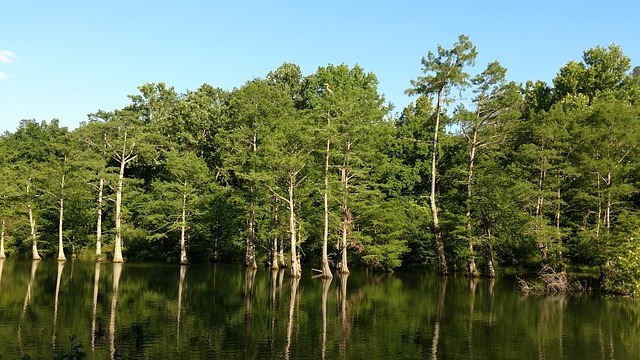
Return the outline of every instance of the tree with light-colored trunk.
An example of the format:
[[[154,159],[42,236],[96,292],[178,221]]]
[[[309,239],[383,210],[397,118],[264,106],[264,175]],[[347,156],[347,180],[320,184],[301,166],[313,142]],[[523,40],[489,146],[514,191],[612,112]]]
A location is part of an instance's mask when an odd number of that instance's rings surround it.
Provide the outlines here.
[[[422,59],[422,71],[427,76],[420,76],[415,80],[411,80],[412,87],[405,92],[410,95],[436,95],[436,101],[435,113],[433,117],[435,122],[431,154],[431,180],[429,197],[433,223],[433,230],[438,258],[438,271],[440,275],[447,275],[448,271],[440,223],[438,213],[437,194],[438,137],[441,130],[442,115],[447,105],[454,100],[450,97],[450,90],[455,87],[462,89],[468,86],[469,73],[464,72],[464,66],[473,64],[477,55],[475,47],[469,40],[467,36],[460,35],[457,41],[451,49],[445,49],[439,45],[437,55],[429,51],[427,57]]]
[[[472,216],[473,206],[474,169],[479,157],[490,152],[493,145],[505,142],[507,132],[503,130],[505,123],[516,118],[521,114],[516,110],[521,99],[519,86],[512,82],[507,83],[505,79],[506,69],[496,61],[488,64],[487,68],[481,73],[472,78],[471,82],[474,87],[473,92],[477,95],[473,98],[474,110],[467,110],[463,105],[459,106],[455,113],[455,120],[459,125],[462,133],[467,141],[469,151],[467,168],[466,191],[465,234],[467,241],[467,269],[466,276],[471,277],[476,277],[480,274],[475,262],[475,239]],[[486,262],[492,263],[492,259]]]

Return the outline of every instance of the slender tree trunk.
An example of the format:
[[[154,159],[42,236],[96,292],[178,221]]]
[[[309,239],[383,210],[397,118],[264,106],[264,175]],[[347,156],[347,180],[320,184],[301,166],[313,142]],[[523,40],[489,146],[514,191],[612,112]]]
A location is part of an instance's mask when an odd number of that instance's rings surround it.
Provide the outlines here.
[[[298,259],[296,246],[297,244],[297,238],[296,225],[294,195],[295,175],[290,175],[289,188],[289,198],[288,202],[290,215],[290,223],[291,249],[291,276],[295,278],[301,277],[301,266]]]
[[[123,150],[123,156],[120,163],[120,169],[118,183],[116,191],[115,218],[115,235],[114,248],[113,263],[121,263],[124,261],[122,255],[122,240],[121,236],[122,230],[121,226],[122,210],[121,212],[124,172],[126,163],[124,159],[124,147]]]
[[[611,193],[611,181],[612,179],[611,172],[607,172],[607,198],[605,216],[605,223],[607,234],[608,235],[610,234],[611,226],[611,211],[612,206]]]
[[[284,243],[285,239],[283,237],[280,241],[279,253],[278,257],[279,263],[279,267],[282,268],[287,267],[285,259],[284,250],[285,245]]]
[[[255,180],[251,179],[250,197],[251,196],[249,207],[249,215],[247,227],[246,251],[245,256],[245,266],[257,269],[257,266],[255,256],[255,246],[256,224],[256,187]],[[251,151],[255,154],[257,151],[257,135],[254,133],[251,144]],[[251,170],[255,173],[255,169]]]
[[[60,206],[59,211],[59,235],[58,233],[59,242],[58,246],[59,246],[58,258],[56,259],[59,261],[67,261],[66,257],[64,253],[63,244],[63,230],[64,208],[64,198],[65,176],[63,172],[61,183],[61,193],[59,202]]]
[[[333,278],[329,265],[328,254],[328,244],[329,222],[329,207],[328,203],[329,181],[329,168],[330,146],[330,140],[328,136],[326,144],[325,169],[324,180],[324,192],[323,196],[324,214],[324,229],[323,236],[322,259],[322,278]],[[328,128],[330,125],[330,121],[328,117]]]
[[[104,179],[100,178],[99,184],[98,195],[97,223],[96,228],[96,261],[101,261],[102,259],[101,245],[102,229],[102,213],[103,197]]]
[[[496,274],[494,266],[494,259],[492,246],[491,231],[492,230],[488,229],[486,231],[487,238],[486,245],[486,252],[487,272],[487,276],[492,279],[496,277]]]
[[[542,210],[544,202],[543,189],[544,191],[544,181],[546,177],[546,170],[545,168],[546,160],[543,155],[540,161],[540,174],[539,178],[538,189],[540,193],[537,199],[535,217],[535,231],[540,232],[543,227],[543,217]],[[538,247],[541,253],[543,262],[547,263],[548,259],[547,252],[547,243],[545,238],[541,239],[542,236],[539,234],[537,235],[538,241]],[[544,150],[544,145],[541,149]]]
[[[2,222],[2,229],[0,241],[0,259],[6,259],[5,250],[4,251],[5,235],[5,228],[6,228],[5,224],[5,220],[3,217]]]
[[[430,201],[433,223],[433,229],[438,257],[438,271],[440,275],[447,275],[448,271],[447,267],[443,241],[441,231],[438,214],[438,210],[436,200],[437,160],[438,137],[440,122],[440,114],[444,87],[438,92],[438,96],[436,112],[436,121],[434,130],[431,167],[431,182]]]
[[[477,143],[477,129],[474,129],[470,152],[468,168],[467,189],[466,214],[466,228],[468,243],[468,250],[469,254],[467,266],[467,277],[478,277],[479,273],[476,266],[473,239],[473,231],[471,222],[472,202],[472,197],[473,173],[475,162]]]
[[[274,202],[275,202],[274,207],[274,226],[276,230],[274,234],[273,243],[272,255],[271,264],[271,270],[278,270],[280,266],[279,267],[278,248],[278,228],[279,230],[278,221],[278,199],[279,198],[275,197]]]
[[[180,264],[185,265],[189,263],[187,256],[186,247],[185,237],[186,227],[186,215],[187,195],[185,192],[183,195],[182,211],[181,220],[181,225],[180,248],[181,252],[180,259]],[[186,181],[185,186],[186,188]]]
[[[30,226],[30,236],[32,240],[32,260],[41,260],[41,256],[38,253],[37,243],[36,228],[36,223],[33,214],[32,206],[30,196],[31,180],[30,178],[27,187],[27,204]]]
[[[347,166],[343,166],[341,170],[341,180],[343,185],[342,208],[342,232],[341,230],[342,241],[340,246],[341,252],[341,259],[339,269],[338,271],[343,274],[351,273],[348,266],[347,248],[348,240],[352,225],[352,215],[348,206],[348,191],[349,187]]]
[[[247,233],[245,259],[245,267],[257,268],[255,257],[255,243],[256,225],[255,192],[255,184],[251,184],[251,196],[249,212],[249,217],[247,221]]]
[[[559,185],[557,192],[557,201],[555,225],[556,229],[557,243],[557,258],[558,266],[561,271],[564,271],[564,264],[562,250],[562,234],[560,226],[561,216],[561,190]]]

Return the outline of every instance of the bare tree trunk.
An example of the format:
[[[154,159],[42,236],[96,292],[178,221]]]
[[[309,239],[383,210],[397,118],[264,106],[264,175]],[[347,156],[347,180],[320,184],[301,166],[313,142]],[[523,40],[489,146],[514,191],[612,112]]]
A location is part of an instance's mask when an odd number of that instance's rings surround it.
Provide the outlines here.
[[[255,208],[255,184],[252,184],[251,189],[251,199],[249,212],[249,216],[247,224],[247,236],[246,243],[245,262],[245,266],[252,268],[257,268],[255,257],[255,235],[256,231]]]
[[[607,172],[607,199],[605,215],[605,223],[607,234],[608,235],[610,234],[611,226],[611,210],[612,206],[611,195],[611,172]]]
[[[491,234],[491,230],[487,228],[486,233],[487,237],[486,244],[486,252],[487,272],[487,276],[492,279],[496,277],[496,274],[494,266],[494,260],[492,246]]]
[[[466,227],[468,242],[468,256],[467,277],[478,277],[479,273],[476,266],[473,242],[473,231],[471,222],[472,198],[473,173],[475,162],[477,142],[477,129],[474,129],[470,152],[468,168],[467,189],[466,216]]]
[[[447,275],[448,273],[444,248],[438,214],[438,210],[436,200],[437,160],[437,155],[438,137],[440,122],[440,114],[444,87],[438,92],[438,96],[436,112],[436,121],[434,130],[432,154],[431,173],[431,179],[430,204],[433,222],[433,229],[438,257],[438,271],[440,275]]]
[[[564,270],[564,264],[562,250],[562,235],[560,226],[561,212],[561,190],[559,185],[557,192],[557,196],[556,201],[557,199],[556,216],[555,223],[557,239],[557,258],[558,266],[560,270]]]
[[[61,183],[61,193],[59,201],[60,206],[59,213],[59,235],[58,233],[59,242],[58,246],[59,246],[58,258],[56,259],[59,261],[67,261],[66,257],[64,253],[63,244],[63,230],[64,208],[64,198],[65,176],[63,172]]]
[[[329,188],[329,167],[330,145],[330,140],[327,136],[325,163],[324,186],[323,203],[324,201],[324,229],[323,236],[322,259],[322,278],[332,278],[333,276],[329,267],[328,252],[329,214],[328,196]],[[328,116],[327,124],[328,128],[330,125],[330,119]]]
[[[116,191],[115,218],[115,235],[114,248],[113,263],[121,263],[124,261],[122,255],[122,240],[121,236],[122,230],[121,226],[122,210],[121,211],[123,186],[124,172],[126,163],[123,159],[120,163],[120,169],[118,183]],[[123,158],[124,156],[124,149],[123,151]]]
[[[278,221],[278,199],[279,198],[275,197],[274,202],[275,202],[274,207],[274,226],[276,230],[274,236],[273,241],[273,245],[271,263],[271,270],[277,270],[281,267],[279,266],[278,251],[278,230],[279,226]]]
[[[297,254],[297,247],[296,249],[297,242],[296,221],[294,204],[294,193],[295,179],[295,175],[291,175],[289,183],[289,198],[288,202],[290,214],[290,225],[291,247],[291,276],[295,278],[301,277],[301,266]]]
[[[339,247],[341,250],[341,259],[338,271],[343,274],[348,274],[350,271],[348,267],[348,259],[347,254],[348,240],[352,227],[353,221],[352,214],[348,206],[349,182],[349,174],[348,169],[349,165],[347,160],[343,165],[341,170],[342,196],[342,219],[341,230],[342,242]],[[347,144],[347,153],[348,151],[351,144]]]
[[[544,181],[546,177],[546,173],[545,166],[546,160],[544,156],[540,159],[540,174],[539,178],[538,189],[540,192],[537,199],[535,214],[535,227],[534,231],[538,232],[542,230],[543,226],[543,217],[542,210],[544,202],[544,197],[542,194],[544,187]],[[543,263],[547,263],[548,260],[547,245],[546,239],[540,240],[541,235],[538,235],[538,247],[541,253],[542,257]],[[544,150],[544,147],[541,149]]]
[[[5,220],[3,217],[2,222],[2,229],[0,241],[0,259],[6,259],[5,250],[4,251],[5,235]]]
[[[98,192],[98,205],[97,214],[96,237],[96,261],[101,261],[102,259],[101,245],[102,229],[102,213],[103,197],[104,179],[100,177]]]
[[[251,197],[249,207],[249,216],[247,226],[246,253],[245,251],[245,266],[257,269],[257,266],[255,256],[255,246],[256,224],[256,212],[255,208],[256,188],[255,180],[251,179],[250,195]],[[257,152],[257,135],[254,134],[250,145],[251,147],[251,151],[255,153]],[[251,171],[255,172],[255,168]]]
[[[181,252],[180,257],[180,264],[185,265],[189,263],[187,256],[186,247],[185,237],[186,227],[186,214],[187,196],[186,192],[183,196],[181,223],[180,249]],[[185,181],[185,187],[187,185]]]
[[[36,228],[36,223],[33,214],[32,206],[30,197],[31,181],[30,177],[27,187],[27,204],[30,226],[31,230],[30,235],[32,242],[32,260],[41,260],[41,256],[38,253],[37,243]]]

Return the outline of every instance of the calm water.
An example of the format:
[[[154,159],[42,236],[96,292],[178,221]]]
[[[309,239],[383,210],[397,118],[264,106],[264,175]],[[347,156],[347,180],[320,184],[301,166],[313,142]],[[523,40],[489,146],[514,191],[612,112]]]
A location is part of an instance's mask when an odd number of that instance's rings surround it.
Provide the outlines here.
[[[509,279],[469,281],[463,277],[440,278],[422,273],[401,273],[386,275],[356,270],[347,277],[337,277],[330,281],[313,278],[311,269],[305,267],[302,280],[292,281],[285,272],[272,272],[263,268],[251,273],[236,265],[193,265],[189,266],[71,262],[60,264],[52,260],[37,262],[8,260],[0,262],[0,359],[20,358],[27,353],[34,359],[51,358],[55,351],[68,351],[71,335],[77,336],[89,358],[160,359],[246,359],[398,359],[638,359],[640,354],[640,302],[588,294],[577,296],[523,296],[517,292],[515,282]]]

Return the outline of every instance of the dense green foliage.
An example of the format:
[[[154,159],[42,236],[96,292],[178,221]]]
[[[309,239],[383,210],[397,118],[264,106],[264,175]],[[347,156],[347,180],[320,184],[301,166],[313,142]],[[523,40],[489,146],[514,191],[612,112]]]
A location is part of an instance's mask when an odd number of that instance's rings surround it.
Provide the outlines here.
[[[7,255],[29,254],[35,239],[41,256],[55,256],[61,233],[65,252],[95,257],[99,181],[105,181],[102,209],[103,251],[111,257],[117,249],[115,238],[121,238],[124,259],[176,261],[180,258],[180,238],[184,234],[189,261],[244,261],[248,265],[271,258],[273,250],[297,248],[303,262],[319,263],[323,239],[323,194],[328,193],[329,225],[329,260],[336,264],[345,250],[351,262],[387,271],[403,264],[436,264],[445,258],[436,248],[439,235],[448,265],[454,269],[465,268],[470,275],[493,275],[493,267],[537,268],[544,263],[560,269],[582,266],[600,270],[611,290],[637,294],[638,286],[627,281],[639,272],[637,234],[640,223],[640,81],[619,46],[598,47],[585,51],[581,62],[572,61],[560,69],[552,85],[533,80],[522,86],[508,81],[507,71],[496,60],[482,70],[474,69],[475,48],[465,36],[450,50],[440,48],[423,60],[423,73],[407,92],[418,96],[412,104],[395,114],[377,89],[377,78],[360,67],[328,65],[305,77],[297,65],[287,64],[230,92],[207,85],[182,94],[162,83],[142,85],[125,108],[95,113],[71,132],[56,121],[22,120],[17,131],[0,136],[0,194],[4,249]],[[466,89],[468,96],[458,96],[457,88]],[[328,185],[325,191],[325,168],[328,164]]]

